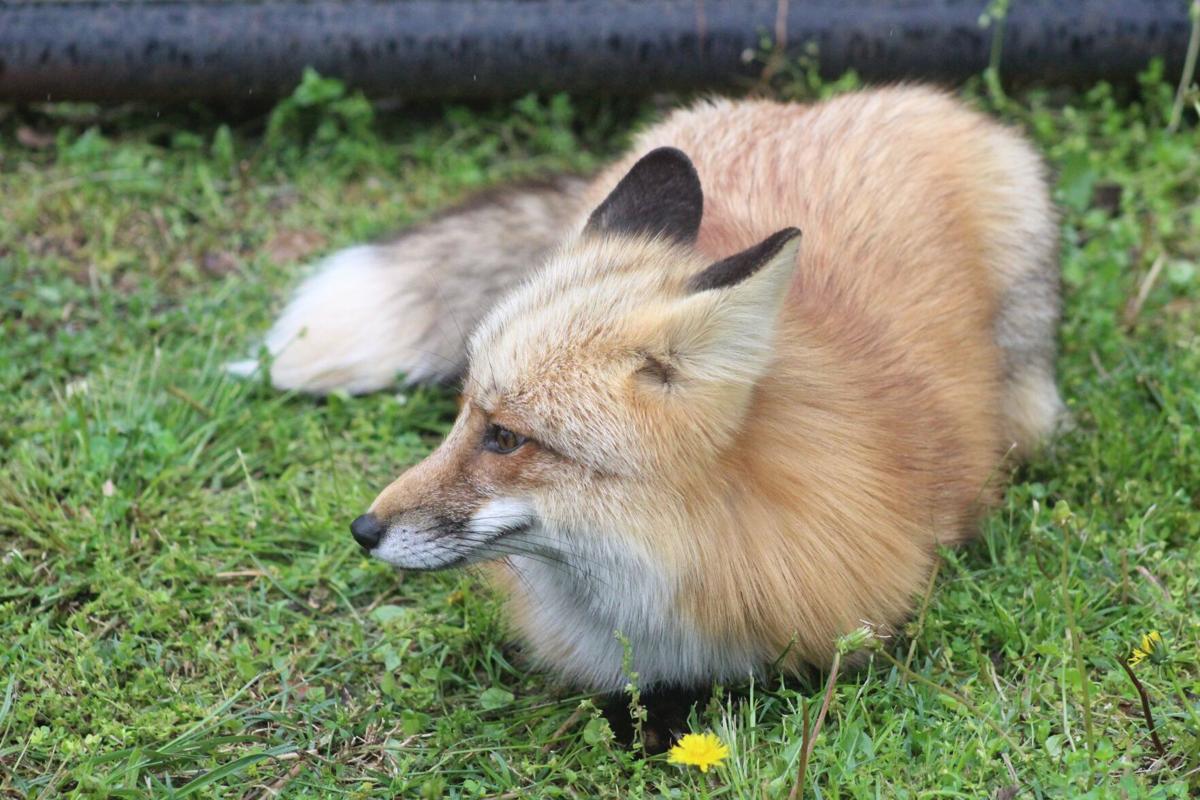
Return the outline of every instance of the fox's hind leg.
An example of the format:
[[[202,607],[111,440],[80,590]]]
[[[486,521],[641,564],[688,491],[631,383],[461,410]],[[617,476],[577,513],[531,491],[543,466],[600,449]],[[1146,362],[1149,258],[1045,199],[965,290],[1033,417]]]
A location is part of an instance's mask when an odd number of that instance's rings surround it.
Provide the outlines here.
[[[978,141],[982,146],[974,175],[983,191],[982,208],[988,246],[988,260],[999,300],[994,326],[995,340],[1003,354],[1005,388],[1003,406],[1006,439],[1014,446],[1016,456],[1026,456],[1047,440],[1067,417],[1056,386],[1055,371],[1060,304],[1059,247],[1057,217],[1050,200],[1045,167],[1029,145],[1006,129],[994,125]]]
[[[354,247],[333,254],[302,284],[263,341],[270,356],[270,379],[277,388],[322,393],[338,390],[363,394],[393,385],[400,377],[410,383],[441,383],[455,379],[466,366],[466,339],[498,298],[541,263],[552,247],[565,237],[582,211],[585,180],[561,176],[552,180],[492,190],[408,230],[392,241]],[[230,372],[247,377],[261,367],[256,358],[227,365]]]
[[[996,324],[996,340],[1004,351],[1005,385],[1004,412],[1007,424],[1006,436],[1020,456],[1028,455],[1048,439],[1066,419],[1066,412],[1055,382],[1056,337],[1059,317],[1057,275],[1043,272],[1031,272],[1008,289],[1001,299],[1001,305]]]

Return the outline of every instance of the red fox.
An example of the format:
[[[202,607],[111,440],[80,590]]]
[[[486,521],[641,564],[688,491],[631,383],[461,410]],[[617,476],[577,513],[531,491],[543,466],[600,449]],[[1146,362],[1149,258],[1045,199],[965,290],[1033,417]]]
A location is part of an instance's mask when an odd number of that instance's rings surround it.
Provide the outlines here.
[[[626,645],[644,691],[686,689],[829,662],[837,638],[866,622],[885,630],[903,623],[931,571],[936,547],[963,541],[1001,490],[1010,454],[1027,455],[1052,432],[1064,411],[1053,378],[1059,310],[1056,225],[1042,162],[1021,136],[932,88],[900,87],[853,93],[810,106],[755,100],[711,100],[680,110],[640,134],[629,154],[589,181],[568,178],[500,192],[414,229],[391,243],[345,250],[304,286],[267,339],[276,385],[314,391],[379,389],[403,373],[411,382],[464,378],[462,411],[442,446],[387,487],[352,527],[353,537],[374,556],[404,569],[434,569],[487,561],[531,660],[574,687],[619,693]]]

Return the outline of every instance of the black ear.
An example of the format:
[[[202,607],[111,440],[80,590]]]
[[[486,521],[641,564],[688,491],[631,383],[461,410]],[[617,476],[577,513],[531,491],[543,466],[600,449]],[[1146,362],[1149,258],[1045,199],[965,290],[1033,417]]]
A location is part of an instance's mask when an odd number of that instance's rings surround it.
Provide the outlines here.
[[[793,239],[801,235],[801,231],[793,226],[781,230],[755,245],[734,255],[716,262],[694,276],[688,282],[687,287],[691,292],[696,292],[732,286],[741,282],[755,273],[768,263]]]
[[[638,161],[590,216],[584,231],[592,233],[615,233],[627,235],[661,236],[682,244],[692,244],[696,239],[703,211],[703,195],[699,178],[691,161],[681,150],[670,147],[662,147],[652,151]]]

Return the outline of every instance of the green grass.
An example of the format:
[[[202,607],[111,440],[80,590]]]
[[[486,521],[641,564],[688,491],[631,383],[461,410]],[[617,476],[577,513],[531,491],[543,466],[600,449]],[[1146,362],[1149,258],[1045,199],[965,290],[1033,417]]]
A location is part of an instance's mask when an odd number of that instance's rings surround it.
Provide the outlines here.
[[[434,391],[314,400],[224,378],[220,363],[244,352],[312,256],[399,228],[477,187],[535,171],[591,168],[619,149],[629,128],[655,112],[640,105],[530,98],[494,107],[379,111],[328,82],[312,80],[272,115],[224,126],[213,111],[167,112],[57,105],[0,114],[0,796],[163,796],[638,797],[787,797],[796,777],[806,702],[815,719],[824,679],[736,687],[739,702],[714,701],[694,722],[721,735],[733,752],[724,766],[704,776],[616,747],[586,698],[562,693],[520,667],[495,601],[469,573],[399,575],[360,556],[345,527],[389,478],[430,450],[453,416],[454,397]],[[808,798],[1012,797],[1176,797],[1200,791],[1200,715],[1200,131],[1190,110],[1179,132],[1166,133],[1174,88],[1151,69],[1138,92],[1032,93],[986,107],[1028,130],[1057,170],[1067,301],[1060,380],[1077,425],[1052,451],[1022,470],[974,545],[945,555],[936,584],[904,639],[884,646],[913,676],[881,657],[839,679],[805,777]],[[1167,755],[1158,758],[1121,660],[1147,629],[1162,631],[1169,662],[1138,665]],[[781,96],[812,94],[812,81],[790,79],[776,89]],[[1152,271],[1156,273],[1135,319],[1128,310]]]

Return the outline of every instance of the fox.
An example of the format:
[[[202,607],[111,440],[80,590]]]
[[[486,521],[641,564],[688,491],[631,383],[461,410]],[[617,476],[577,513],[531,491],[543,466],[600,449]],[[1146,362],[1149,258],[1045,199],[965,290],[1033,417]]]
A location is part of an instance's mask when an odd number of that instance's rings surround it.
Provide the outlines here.
[[[407,571],[478,565],[500,592],[526,661],[568,687],[617,698],[636,671],[644,704],[781,672],[789,675],[831,664],[838,638],[866,624],[883,635],[900,630],[930,577],[939,549],[969,541],[1017,462],[1036,453],[1065,419],[1054,375],[1060,302],[1056,214],[1043,161],[1025,137],[939,88],[902,84],[850,93],[811,104],[715,97],[675,111],[637,135],[629,152],[591,178],[564,176],[479,197],[389,241],[336,253],[299,291],[266,338],[271,380],[283,390],[362,393],[408,382],[461,384],[461,410],[440,447],[396,478],[351,525],[352,538],[371,556]],[[242,375],[265,366],[253,361],[234,366]]]

